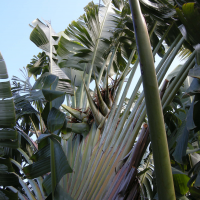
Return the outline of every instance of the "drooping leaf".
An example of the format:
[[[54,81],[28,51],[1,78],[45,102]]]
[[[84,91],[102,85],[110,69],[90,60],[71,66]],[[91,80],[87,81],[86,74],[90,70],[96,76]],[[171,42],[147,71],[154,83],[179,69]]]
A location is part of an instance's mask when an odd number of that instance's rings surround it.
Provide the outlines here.
[[[0,177],[0,185],[3,186],[17,186],[19,184],[19,180],[17,176],[16,175],[12,173],[7,173],[9,174],[1,174]]]
[[[63,126],[64,130],[66,128],[71,129],[71,131],[77,134],[83,134],[81,135],[86,136],[89,132],[90,128],[87,122],[82,122],[84,123],[67,123],[67,126],[64,128]]]
[[[189,187],[188,189],[187,184],[190,178],[186,175],[184,174],[173,174],[174,185],[175,187],[176,192],[180,193],[180,194],[184,195],[189,191]]]
[[[50,164],[50,157],[46,157],[46,158],[41,159],[36,162],[34,162],[34,163],[27,166],[23,168],[24,173],[25,173],[27,178],[31,179],[36,178],[45,174],[51,171]]]
[[[87,115],[80,111],[72,108],[63,104],[62,107],[72,115],[79,120],[83,121],[84,119],[85,117],[86,119]]]
[[[46,145],[46,146],[37,151],[36,153],[31,156],[31,158],[33,161],[37,161],[45,158],[50,156],[50,145]]]
[[[0,146],[5,147],[16,149],[19,148],[19,141],[17,140],[13,141],[9,140],[3,140],[5,141],[0,141]]]
[[[15,111],[14,106],[13,99],[9,99],[11,100],[0,100],[0,112],[1,110],[0,119],[0,127],[3,128],[12,128],[15,124]]]
[[[10,82],[8,81],[6,82],[0,82],[0,98],[8,98],[12,97],[11,89],[10,86]]]
[[[54,138],[51,135],[50,138],[53,142],[54,146],[54,153],[55,165],[56,183],[58,184],[62,177],[67,173],[71,173],[73,172],[68,162],[65,154],[60,143]],[[43,184],[44,188],[48,195],[52,192],[51,183],[51,174],[50,174],[44,179]]]
[[[65,119],[65,114],[60,111],[60,110],[53,107],[50,112],[47,119],[47,125],[49,129],[52,133],[56,131],[57,130],[61,129],[64,123]]]
[[[15,193],[11,191],[3,190],[1,188],[0,193],[0,199],[3,200],[18,200],[18,193]]]
[[[2,56],[1,51],[0,54],[0,77],[1,79],[5,79],[9,77],[8,76],[6,65]]]
[[[179,137],[177,140],[177,144],[175,150],[173,154],[173,156],[177,162],[182,164],[184,163],[183,159],[186,155],[187,143],[188,143],[189,133],[186,127],[185,127],[183,132]]]
[[[0,139],[10,139],[14,140],[17,139],[18,134],[16,130],[11,130],[13,129],[7,130],[8,129],[4,129],[0,130]]]
[[[57,91],[52,90],[42,89],[43,94],[46,100],[48,101],[52,101],[57,98],[62,96],[66,93],[65,92]]]
[[[1,158],[0,160],[0,164],[3,165],[7,166],[7,172],[14,172],[14,169],[11,162],[9,158]]]

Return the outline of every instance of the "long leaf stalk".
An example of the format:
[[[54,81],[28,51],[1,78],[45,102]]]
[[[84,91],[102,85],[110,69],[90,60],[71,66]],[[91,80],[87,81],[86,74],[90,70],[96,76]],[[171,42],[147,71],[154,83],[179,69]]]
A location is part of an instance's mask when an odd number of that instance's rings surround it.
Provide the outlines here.
[[[54,200],[54,190],[56,186],[56,180],[55,165],[54,150],[54,144],[52,140],[50,140],[50,148],[51,162],[50,160],[51,164],[51,180],[52,196],[52,200]],[[53,63],[52,56],[52,47],[53,49],[52,42],[52,34],[51,36],[52,31],[51,24],[49,27],[50,39],[49,37],[50,47],[50,73],[52,73],[52,63],[53,65],[52,61]],[[52,107],[52,102],[50,102],[50,111]]]
[[[101,166],[100,162],[101,164],[103,159],[104,161],[104,156],[105,156],[104,152],[102,148],[103,148],[103,142],[104,142],[102,138],[103,138],[103,135],[100,141],[97,153],[98,154],[94,157],[97,159],[93,162],[93,170],[94,168],[92,175],[92,180],[96,181],[96,176],[99,174],[94,174],[94,171],[99,170],[97,169]],[[113,119],[117,103],[118,99],[119,98],[123,83],[120,83],[118,89],[117,93],[115,97],[115,101],[113,105],[111,110],[111,114],[109,116],[111,115],[110,119],[109,119],[107,123],[108,125],[110,123],[109,121],[111,121]],[[90,183],[93,187],[92,181]],[[107,129],[108,128],[110,127],[107,125]],[[104,131],[106,128],[105,126]]]
[[[131,126],[130,127],[128,133],[127,131],[127,136],[131,137],[130,136],[131,132],[134,133],[135,137],[133,138],[135,143],[135,140],[137,136],[137,131],[133,132],[131,131],[134,130],[134,129],[137,124],[136,130],[138,130],[140,126],[141,126],[139,122],[143,123],[141,122],[143,121],[146,114],[146,112],[144,104],[145,102],[143,101],[142,105],[141,105],[136,114],[134,118]],[[166,79],[165,82],[164,82],[160,91],[160,98],[161,100],[166,89],[168,82]],[[123,147],[123,143],[125,145],[127,141],[125,139],[122,144]],[[125,149],[123,155],[125,155],[127,153],[127,149],[126,151]],[[143,117],[140,117],[140,113],[141,115]],[[126,147],[128,146],[130,145],[126,145]],[[133,154],[133,153],[134,152],[130,153]],[[146,146],[147,148],[147,145]],[[131,146],[130,147],[131,149]]]
[[[32,188],[33,188],[34,192],[36,195],[37,199],[42,199],[40,200],[44,199],[44,195],[43,197],[42,194],[38,186],[35,181],[34,181],[30,179],[28,179],[29,183],[30,183]],[[23,170],[21,165],[16,161],[14,159],[10,159],[13,164],[18,167],[18,169],[22,171]]]
[[[171,24],[166,31],[162,36],[160,40],[159,41],[159,42],[153,52],[153,58],[155,56],[159,49],[162,44],[162,43],[167,35],[174,24]]]
[[[7,186],[7,188],[8,188],[15,193],[19,194],[18,195],[18,198],[21,200],[27,200],[27,198],[25,198],[23,194],[18,190],[14,187],[12,186]]]
[[[115,116],[112,122],[110,130],[114,131],[114,129],[116,126],[120,113],[122,107],[127,93],[129,88],[132,81],[132,79],[135,73],[138,63],[137,60],[132,70],[129,78],[125,88],[121,97],[120,102],[118,106],[117,110],[115,114]],[[133,57],[135,53],[136,47],[136,45],[134,49],[133,49],[128,61],[128,62],[125,69],[124,76],[122,78],[121,82],[123,83],[127,73]],[[109,138],[112,137],[110,133],[108,138],[107,136],[106,141],[111,139]],[[106,133],[105,134],[106,136]]]
[[[82,108],[83,107],[83,103],[84,91],[84,85],[82,81],[80,91],[80,95],[78,99],[78,106],[77,104],[78,108]],[[86,72],[86,63],[84,69],[83,79],[85,82]]]
[[[111,127],[109,131],[111,133],[115,131],[116,124],[117,124],[122,107],[126,96],[129,89],[131,83],[135,74],[135,72],[138,66],[139,60],[140,59],[137,59],[131,71],[131,73],[122,95],[116,112],[115,115],[114,119],[112,121]],[[135,53],[135,50],[136,46],[135,46],[132,51],[127,64],[121,81],[124,82],[124,80],[127,74],[128,74],[128,70],[131,63],[133,57]],[[105,150],[110,142],[112,135],[113,134],[108,134],[106,131],[105,135],[110,135],[108,136],[107,137],[104,146],[104,150]],[[152,27],[150,31],[149,35],[150,39],[156,27],[157,23],[157,21],[156,20]],[[159,46],[163,43],[160,42],[157,46],[161,47]],[[157,49],[159,49],[158,47]]]
[[[195,50],[190,56],[177,75],[171,84],[168,88],[165,94],[164,95],[162,100],[163,108],[165,108],[173,99],[178,90],[181,86],[186,78],[190,69],[195,65],[194,56],[195,58]]]
[[[194,59],[195,53],[194,52],[184,65],[181,70],[172,83],[165,93],[163,98],[162,101],[163,108],[171,102],[178,90],[184,81],[188,73],[189,69],[194,66],[194,60],[192,62],[192,59]],[[134,142],[137,136],[137,134],[144,119],[146,114],[146,109],[143,102],[138,113],[142,113],[141,114],[135,128],[134,129],[132,134],[133,136],[133,142]],[[125,156],[127,152],[128,153],[128,149],[131,148],[131,144],[130,139],[129,141],[127,137],[125,137],[123,143],[122,141],[122,146],[121,148],[126,144],[126,148],[127,150],[124,150],[124,152],[123,156]],[[130,135],[131,129],[128,130],[127,135],[128,136]],[[130,121],[127,121],[128,124],[125,125],[127,126],[131,124]],[[121,135],[125,134],[124,129]],[[165,100],[167,103],[164,104]],[[127,139],[128,141],[128,143],[125,142],[127,142]],[[143,110],[140,109],[142,109],[143,107]],[[137,115],[136,117],[138,118]]]
[[[107,87],[106,86],[106,82],[107,80],[106,79],[110,72],[111,68],[112,65],[115,57],[115,55],[117,51],[117,49],[119,45],[119,42],[118,45],[115,47],[113,47],[112,52],[112,53],[111,57],[109,61],[109,65],[108,65],[106,74],[104,78],[103,84],[103,88]]]
[[[181,37],[181,34],[177,36],[177,37],[172,44],[163,57],[156,68],[156,72],[157,74],[165,62],[166,61],[173,50],[175,46],[176,46],[179,41]],[[154,55],[155,57],[155,54]]]
[[[134,132],[134,137],[132,138],[130,135],[132,131],[132,129],[129,129],[128,133],[127,133],[123,142],[122,143],[121,147],[123,148],[126,143],[126,146],[124,150],[122,155],[119,157],[122,158],[127,154],[132,147],[132,145],[134,142],[137,136],[138,131],[140,130],[141,124],[143,121],[146,115],[146,109],[144,107],[144,101],[140,108],[142,112],[142,114],[137,122],[136,126],[134,130],[135,134]],[[103,172],[103,169],[102,171],[102,176],[103,174],[104,173],[106,172]],[[133,140],[130,140],[130,136],[132,139]],[[138,117],[136,116],[135,118],[137,119]],[[128,126],[127,125],[126,123],[126,126],[127,127],[130,127]],[[119,149],[119,153],[121,152]],[[106,169],[105,165],[104,168],[105,169]],[[139,111],[138,113],[140,113]],[[141,96],[142,98],[142,95]],[[112,148],[112,145],[111,146]],[[117,156],[116,157],[117,159]]]
[[[120,134],[121,136],[124,135],[125,134],[127,130],[126,128],[121,132],[123,125],[124,124],[129,112],[130,108],[130,106],[133,104],[128,104],[122,117],[119,124],[114,137],[113,138],[112,144],[111,146],[115,144],[115,138],[117,138],[119,133],[122,133]],[[165,66],[169,66],[167,65],[162,66],[165,61],[166,59],[169,55],[173,49],[175,45],[176,45],[180,38],[180,34],[173,43],[168,51],[160,62],[156,69],[156,72],[159,72],[160,68],[162,67],[162,72],[165,71],[166,74],[167,69],[166,71],[165,67]],[[125,127],[129,127],[132,122],[133,119],[138,106],[139,106],[144,96],[144,94],[142,93],[137,101],[136,105],[135,105],[133,110],[132,111],[130,116],[129,117]],[[135,97],[140,86],[142,81],[142,80],[141,76],[133,92],[129,101],[130,102],[132,103],[135,98]],[[169,58],[169,63],[171,63],[173,59],[173,57]],[[164,74],[164,73],[159,73],[158,75],[158,79],[163,80],[161,79],[160,78],[160,74]],[[144,107],[144,103],[143,103],[140,108],[141,109],[145,108]],[[155,55],[156,53],[154,50],[153,54]],[[176,52],[177,52],[179,48],[177,48]],[[121,140],[121,137],[120,136],[119,141]],[[179,45],[181,43],[180,41]],[[160,80],[159,83],[161,82]],[[156,49],[158,49],[157,47]],[[165,70],[163,70],[164,68]]]
[[[164,64],[163,70],[164,68],[164,70],[158,72],[158,78],[159,76],[158,81],[158,85],[160,85],[160,84],[168,70],[171,64],[176,56],[184,41],[184,38],[182,38],[178,43],[173,51],[167,60]]]
[[[104,140],[105,135],[109,128],[110,128],[110,123],[111,125],[115,114],[116,109],[119,97],[120,97],[121,91],[123,86],[123,82],[120,82],[118,87],[117,92],[115,96],[115,98],[110,112],[109,117],[106,123],[103,133],[101,138],[100,145],[101,146]]]
[[[33,164],[32,160],[31,160],[27,154],[20,148],[17,148],[17,149],[23,156],[28,164]],[[43,197],[45,196],[44,193],[42,183],[43,179],[40,177],[37,178],[37,179],[39,187]]]
[[[89,178],[90,180],[92,179],[90,178]],[[144,116],[145,116],[145,115],[144,114]],[[99,160],[99,159],[98,158],[98,160]]]
[[[139,98],[136,103],[136,104],[133,109],[130,116],[129,117],[127,122],[126,123],[125,128],[123,128],[124,124],[127,118],[131,107],[133,102],[135,99],[137,93],[140,87],[142,82],[142,78],[140,77],[137,84],[136,85],[130,99],[128,104],[121,119],[114,136],[112,139],[111,144],[112,147],[115,143],[116,145],[116,140],[120,134],[121,136],[118,141],[121,141],[121,137],[126,133],[127,129],[126,127],[129,127],[132,122],[133,119],[135,115],[135,113],[138,107],[142,101],[143,97],[144,99],[144,95],[145,94],[141,93]],[[180,36],[178,36],[171,46],[170,48],[164,56],[162,60],[161,60],[159,64],[156,68],[156,72],[158,73],[163,64],[169,55],[172,51],[175,46],[178,42],[180,38]],[[154,51],[153,54],[155,55],[157,52]],[[160,76],[158,74],[158,80]],[[115,150],[116,150],[116,148],[112,149]],[[173,59],[173,57],[170,58]],[[165,67],[161,68],[164,69],[164,68]],[[144,106],[144,105],[145,104],[141,105]],[[160,43],[159,45],[161,45]],[[158,49],[157,47],[156,49]],[[172,62],[171,60],[170,62]],[[123,129],[123,132],[122,130]]]
[[[95,189],[96,192],[101,191],[100,188],[102,184],[105,185],[101,187],[105,187],[107,183],[108,182],[104,180],[106,179],[111,180],[112,176],[114,176],[115,172],[115,167],[118,163],[120,161],[121,155],[123,152],[122,150],[119,155],[120,156],[117,156],[117,152],[113,155],[112,156],[111,152],[108,154],[104,153],[101,158],[101,160],[99,164],[97,169],[96,170],[100,171],[99,172],[98,176],[93,177],[93,182],[90,184],[92,188],[89,190],[91,194],[93,194]],[[109,169],[111,168],[106,165],[113,166],[111,169]],[[109,173],[109,177],[108,175]]]
[[[98,76],[97,82],[98,84],[99,85],[101,81],[103,75],[104,69],[105,71],[106,65],[107,63],[110,58],[110,56],[114,53],[112,52],[113,53],[110,52],[107,58],[104,62],[100,72]]]
[[[133,22],[136,38],[140,60],[141,72],[143,81],[143,85],[147,110],[148,119],[152,145],[155,167],[156,179],[159,199],[168,200],[175,200],[175,194],[173,185],[173,181],[170,161],[167,141],[163,116],[161,104],[158,90],[158,86],[154,66],[154,62],[147,30],[144,19],[142,15],[139,3],[137,0],[131,0],[129,1],[132,14]],[[165,172],[165,177],[162,176]]]
[[[111,5],[111,0],[106,6],[106,10],[103,21],[102,22],[99,32],[98,38],[96,42],[93,55],[90,69],[88,76],[87,89],[89,89],[89,86],[93,70],[94,63],[96,56],[97,51],[99,43],[99,41],[101,37],[103,29],[108,13],[109,9]]]

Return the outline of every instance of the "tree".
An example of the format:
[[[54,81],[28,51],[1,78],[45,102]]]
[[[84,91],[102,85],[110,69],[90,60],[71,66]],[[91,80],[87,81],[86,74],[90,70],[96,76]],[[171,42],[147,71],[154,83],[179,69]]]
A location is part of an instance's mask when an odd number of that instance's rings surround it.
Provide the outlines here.
[[[85,7],[85,13],[76,23],[75,21],[63,32],[56,34],[48,21],[41,22],[38,18],[33,23],[30,38],[37,46],[44,50],[27,66],[29,77],[32,73],[37,79],[33,87],[30,85],[28,77],[24,80],[15,79],[13,90],[16,115],[16,124],[15,129],[20,137],[15,141],[21,145],[15,147],[9,146],[6,140],[1,143],[5,155],[9,157],[8,162],[2,166],[2,170],[12,165],[19,181],[13,187],[6,183],[1,195],[8,195],[7,191],[18,192],[19,198],[24,199],[26,195],[31,199],[43,199],[47,198],[58,199],[139,199],[145,197],[153,199],[158,194],[160,199],[168,199],[173,198],[168,194],[161,193],[162,187],[157,187],[154,180],[158,181],[160,174],[156,172],[156,179],[153,165],[158,166],[151,158],[152,151],[149,147],[149,128],[152,135],[151,122],[146,116],[145,100],[150,107],[152,99],[149,100],[143,92],[138,96],[138,91],[143,79],[139,79],[125,108],[124,103],[129,88],[139,61],[138,56],[142,59],[141,52],[136,50],[136,41],[140,47],[137,31],[133,29],[130,9],[127,1],[103,1],[104,5],[96,5],[92,3]],[[192,45],[198,44],[196,33],[187,30],[188,22],[184,16],[186,7],[177,8],[177,15],[172,5],[167,2],[160,3],[141,1],[141,8],[144,14],[147,25],[154,57],[156,53],[163,57],[160,63],[155,70],[159,87],[175,56],[181,51],[185,55],[190,55],[184,65],[178,68],[175,78],[171,79],[166,89],[167,81],[161,91],[162,97],[161,103],[163,108],[170,158],[174,162],[172,170],[176,195],[185,195],[189,198],[194,198],[198,191],[198,163],[190,170],[195,173],[191,179],[177,167],[185,155],[187,144],[187,138],[181,129],[178,111],[181,104],[176,105],[179,90],[187,76],[188,72],[195,64],[193,60],[197,51],[193,51]],[[188,43],[182,36],[173,19],[181,19],[176,23],[183,23],[187,32]],[[187,4],[192,10],[190,14],[199,17],[199,13],[195,9],[198,4]],[[190,188],[190,197],[187,193],[189,189],[184,185],[190,180],[191,185],[196,178],[195,187]],[[96,84],[95,92],[89,89],[89,84],[93,79]],[[169,47],[165,54],[162,42],[165,41]],[[33,142],[31,138],[32,133],[36,137],[38,145]],[[129,75],[124,91],[122,88],[125,78]],[[176,142],[177,135],[182,135],[181,139]],[[162,165],[170,170],[169,163]],[[189,74],[194,76],[195,67]],[[67,105],[63,104],[66,95]],[[20,171],[25,162],[23,173]],[[153,149],[154,159],[157,153]],[[144,124],[145,118],[149,125]],[[194,107],[194,102],[191,106],[191,111]],[[173,190],[173,183],[171,182],[171,190]],[[156,114],[160,120],[161,115]],[[2,136],[9,134],[3,132]],[[144,38],[149,41],[148,36]],[[25,94],[21,93],[25,89]],[[182,148],[183,140],[185,144]],[[193,118],[189,116],[188,120]]]

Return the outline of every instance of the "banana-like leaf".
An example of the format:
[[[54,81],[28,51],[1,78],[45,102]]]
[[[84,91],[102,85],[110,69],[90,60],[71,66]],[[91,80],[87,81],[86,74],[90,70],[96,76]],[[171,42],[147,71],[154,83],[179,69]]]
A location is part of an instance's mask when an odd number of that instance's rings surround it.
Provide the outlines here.
[[[110,43],[104,41],[109,41],[110,37],[112,36],[112,32],[107,31],[113,29],[117,26],[115,15],[113,8],[114,8],[111,1],[104,1],[104,5],[102,5],[98,8],[93,2],[88,4],[85,8],[86,13],[77,21],[73,21],[69,26],[69,28],[65,30],[65,34],[73,40],[77,41],[84,47],[78,49],[77,47],[75,56],[68,56],[70,52],[75,53],[70,46],[68,51],[67,45],[62,45],[63,49],[67,49],[62,51],[62,55],[60,54],[61,58],[64,60],[60,62],[62,62],[62,66],[66,68],[69,66],[73,67],[78,65],[83,72],[83,65],[80,63],[89,63],[87,67],[86,71],[89,75],[88,79],[90,83],[93,67],[96,74],[98,74],[103,65],[104,60],[102,56],[107,48],[109,47]],[[78,77],[76,77],[77,81],[77,86],[80,86],[82,79],[81,75],[78,71]],[[70,76],[70,71],[66,70],[67,75]],[[75,78],[74,77],[77,71],[73,71],[75,72],[71,80]],[[113,67],[110,73],[113,74]],[[68,55],[67,61],[65,60]],[[60,42],[63,44],[63,41]]]
[[[52,28],[50,23],[49,22],[44,20],[46,24],[45,24],[38,19],[37,19],[32,22],[33,26],[30,27],[34,28],[30,36],[31,41],[33,41],[39,48],[43,49],[50,58],[52,57],[55,59],[56,59],[54,55],[56,55],[56,51],[54,45],[58,45],[56,41],[59,37]],[[54,59],[50,59],[50,69],[49,71],[53,74],[59,77],[59,79],[62,79],[69,80],[70,83],[70,81],[66,74],[61,70],[53,60]],[[59,81],[58,83],[57,90],[63,91],[68,93],[73,94],[73,91],[69,83],[67,82],[64,83]],[[52,53],[51,51],[52,49]]]
[[[16,175],[12,173],[7,173],[9,174],[1,174],[0,177],[0,185],[3,186],[17,186],[19,184],[19,180],[17,176]]]
[[[66,93],[60,91],[56,91],[52,90],[42,89],[43,94],[46,100],[48,101],[52,101],[57,98],[62,96]]]
[[[4,147],[13,148],[14,149],[19,148],[19,141],[18,140],[14,141],[8,140],[3,140],[5,141],[0,141],[0,146]]]
[[[181,10],[178,8],[176,8],[176,11],[179,17],[179,18],[185,27],[186,30],[184,34],[187,40],[193,45],[199,44],[200,42],[199,35],[199,31],[198,31],[200,27],[200,14],[198,10],[200,6],[195,3],[186,3],[182,6],[182,10]]]
[[[1,158],[0,161],[1,167],[3,165],[7,167],[6,172],[14,172],[14,169],[11,163],[10,159],[6,158]],[[2,173],[2,170],[1,171]]]
[[[50,164],[50,157],[46,157],[46,158],[41,159],[36,162],[35,162],[32,164],[23,168],[24,173],[25,173],[27,178],[31,179],[36,178],[45,174],[51,171]]]
[[[190,178],[186,175],[184,174],[173,174],[174,185],[175,187],[175,191],[181,194],[181,195],[185,195],[189,190],[189,187],[188,189],[187,184]]]
[[[0,117],[0,127],[3,128],[12,128],[15,124],[15,111],[14,106],[13,99],[9,99],[11,100],[0,100],[0,108],[1,112]]]
[[[6,65],[5,63],[2,55],[0,51],[0,77],[1,79],[5,79],[9,77],[8,76]]]
[[[84,135],[82,136],[87,136],[87,133],[88,135],[90,129],[89,125],[85,122],[81,123],[67,123],[67,124],[66,128],[72,131],[69,132],[75,132],[73,133]]]
[[[51,135],[50,138],[53,142],[54,146],[54,153],[55,165],[56,183],[58,184],[61,178],[67,173],[71,173],[73,172],[70,166],[69,165],[65,154],[60,143],[54,138]],[[47,175],[49,176],[44,179],[43,185],[47,194],[50,194],[52,192],[51,187],[51,175]]]
[[[0,161],[0,185],[3,186],[14,186],[19,184],[19,180],[17,176],[13,173],[11,173],[15,171],[14,170],[11,163],[9,159],[1,158]]]
[[[50,156],[50,145],[46,145],[46,146],[42,148],[34,154],[31,156],[31,159],[36,162],[37,161],[45,158],[49,156]]]
[[[9,130],[3,129],[1,130],[0,131],[0,139],[10,139],[14,140],[17,139],[18,134],[16,130]]]
[[[18,193],[15,193],[10,191],[2,190],[1,188],[0,193],[0,199],[3,200],[18,200]]]
[[[8,81],[6,82],[0,82],[0,98],[8,98],[12,97],[12,95],[10,87],[10,82]]]
[[[33,29],[33,30],[30,35],[30,39],[33,43],[37,44],[35,45],[37,46],[45,51],[50,52],[50,42],[49,44],[50,38],[50,34],[53,37],[57,37],[58,39],[58,36],[52,28],[51,29],[51,34],[50,31],[50,23],[46,21],[45,20],[46,24],[45,24],[38,19],[36,19],[32,22],[33,26],[31,25],[30,25]],[[55,42],[57,41],[53,40],[53,45],[57,43]],[[56,53],[55,49],[53,47],[53,53]]]
[[[98,127],[98,124],[99,126],[101,122],[104,118],[102,114],[101,115],[100,111],[98,111],[89,92],[85,84],[85,82],[84,85],[87,96],[90,106],[91,109],[96,123]],[[82,81],[84,82],[84,80]]]
[[[62,128],[65,121],[65,114],[63,113],[59,110],[53,107],[50,112],[47,119],[47,125],[49,129],[52,133],[56,131],[56,130],[60,130]]]
[[[88,117],[87,116],[87,115],[80,111],[72,108],[63,104],[62,103],[62,107],[68,112],[76,118],[81,121],[85,120],[83,119]]]

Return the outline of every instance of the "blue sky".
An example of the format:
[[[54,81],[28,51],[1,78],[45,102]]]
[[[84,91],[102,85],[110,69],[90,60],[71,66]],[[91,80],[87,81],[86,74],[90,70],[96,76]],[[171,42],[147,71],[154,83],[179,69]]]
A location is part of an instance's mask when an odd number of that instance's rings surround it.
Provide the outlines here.
[[[65,0],[36,0],[32,1],[28,0],[14,0],[12,1],[1,1],[1,8],[0,17],[1,25],[0,29],[1,34],[0,41],[0,50],[5,60],[10,78],[14,75],[21,76],[19,69],[25,67],[30,61],[33,56],[38,54],[41,50],[33,43],[29,40],[29,36],[32,30],[29,25],[33,20],[37,18],[41,19],[50,20],[53,28],[57,33],[65,30],[70,23],[84,13],[83,8],[92,0],[71,0],[73,1]],[[98,0],[93,2],[98,3]]]
[[[75,0],[71,1],[63,0],[59,0],[55,1],[51,0],[36,0],[32,1],[28,0],[17,0],[12,1],[1,1],[1,10],[0,15],[1,25],[0,50],[3,56],[6,63],[10,80],[13,75],[21,77],[19,69],[25,67],[30,61],[33,57],[33,55],[37,55],[41,50],[33,43],[29,40],[29,36],[32,30],[29,26],[33,20],[37,18],[41,19],[50,20],[53,28],[57,33],[65,30],[70,23],[84,13],[83,8],[92,0]],[[136,82],[140,75],[140,70],[138,69],[130,89],[128,97],[132,90],[131,90]],[[175,59],[171,68],[170,67],[170,71],[180,63],[180,59]],[[156,62],[157,64],[160,57],[156,56]],[[99,0],[98,0],[93,1],[98,4]]]

